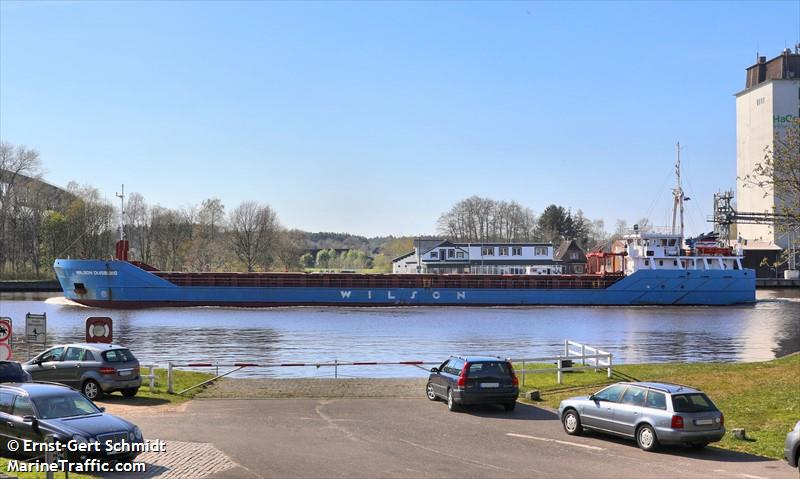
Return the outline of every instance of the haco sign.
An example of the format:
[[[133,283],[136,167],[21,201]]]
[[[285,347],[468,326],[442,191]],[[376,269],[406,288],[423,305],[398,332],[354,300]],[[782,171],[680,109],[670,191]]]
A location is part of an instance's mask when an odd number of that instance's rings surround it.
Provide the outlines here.
[[[88,343],[112,343],[112,335],[113,331],[112,326],[112,319],[109,317],[90,317],[86,319],[86,330],[85,341]]]

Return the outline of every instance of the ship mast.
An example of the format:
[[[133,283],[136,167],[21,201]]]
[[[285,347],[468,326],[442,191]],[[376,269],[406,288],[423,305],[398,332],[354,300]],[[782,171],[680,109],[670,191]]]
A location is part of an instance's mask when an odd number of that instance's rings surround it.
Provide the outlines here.
[[[684,235],[684,199],[685,199],[681,184],[680,157],[680,143],[678,142],[676,146],[677,155],[675,164],[676,178],[676,187],[673,191],[674,198],[671,233],[676,234],[676,216],[679,209],[680,212],[680,236],[682,242]]]
[[[122,184],[121,193],[114,193],[119,198],[121,202],[120,217],[119,229],[120,233],[120,241],[125,240],[124,227],[124,217],[125,213],[124,206],[124,199],[125,195],[124,190],[124,184]]]

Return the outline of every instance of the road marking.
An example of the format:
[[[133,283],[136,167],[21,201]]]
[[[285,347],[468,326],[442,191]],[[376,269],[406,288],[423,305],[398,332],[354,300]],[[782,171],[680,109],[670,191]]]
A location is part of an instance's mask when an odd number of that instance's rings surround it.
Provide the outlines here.
[[[399,441],[435,454],[437,455],[441,455],[468,462],[478,466],[498,470],[514,473],[516,474],[517,471],[471,459],[465,458],[432,448],[410,441],[402,439],[399,439]],[[543,474],[543,471],[535,471],[538,473]]]
[[[506,435],[511,437],[515,437],[536,440],[547,442],[552,442],[564,445],[579,447],[592,450],[607,450],[604,448],[587,445],[566,441],[557,440],[553,439],[537,437],[528,435],[512,433],[507,433]]]

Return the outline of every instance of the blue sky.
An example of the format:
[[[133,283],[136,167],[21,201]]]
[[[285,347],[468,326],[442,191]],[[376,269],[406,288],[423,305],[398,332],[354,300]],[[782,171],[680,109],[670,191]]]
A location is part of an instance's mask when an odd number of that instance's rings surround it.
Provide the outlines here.
[[[178,208],[219,196],[229,209],[249,198],[274,206],[284,226],[315,231],[342,231],[367,235],[433,233],[438,216],[458,200],[474,194],[519,202],[540,213],[550,202],[583,210],[588,217],[605,219],[610,230],[618,217],[632,222],[646,215],[656,224],[667,224],[676,140],[681,142],[688,196],[687,227],[692,234],[706,229],[714,191],[735,187],[735,93],[744,87],[744,69],[755,62],[757,51],[771,58],[800,40],[800,2],[433,3],[101,2],[0,2],[0,138],[39,149],[49,182],[62,185],[72,180],[93,185],[112,200],[121,183],[153,203]]]

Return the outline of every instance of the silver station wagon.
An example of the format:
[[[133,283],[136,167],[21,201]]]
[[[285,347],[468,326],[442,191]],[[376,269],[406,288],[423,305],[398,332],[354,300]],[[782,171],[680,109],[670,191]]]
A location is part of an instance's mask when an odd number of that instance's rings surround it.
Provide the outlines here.
[[[724,416],[702,391],[690,387],[667,383],[645,382],[624,382],[609,386],[588,397],[575,397],[560,402],[559,415],[566,433],[572,435],[579,435],[586,429],[635,439],[639,447],[646,451],[653,451],[661,444],[683,444],[702,449],[709,443],[718,441],[725,435]]]

